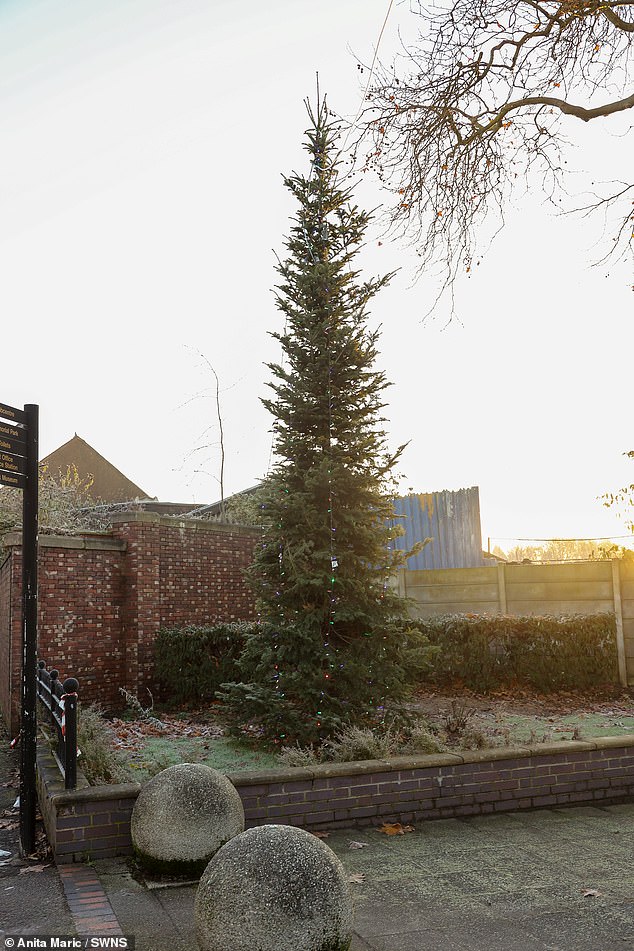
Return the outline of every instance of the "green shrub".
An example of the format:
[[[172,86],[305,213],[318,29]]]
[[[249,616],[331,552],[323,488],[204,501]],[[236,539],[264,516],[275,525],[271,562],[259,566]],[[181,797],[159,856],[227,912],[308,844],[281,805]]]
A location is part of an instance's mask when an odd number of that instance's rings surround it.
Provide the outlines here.
[[[439,650],[431,677],[437,683],[460,681],[469,688],[479,692],[487,692],[501,685],[518,684],[545,692],[594,686],[617,680],[616,626],[613,614],[595,614],[560,617],[528,616],[449,615],[417,620],[416,625]]]
[[[381,732],[365,727],[354,725],[349,725],[334,737],[323,744],[322,759],[337,762],[348,762],[382,758],[396,754],[400,745],[400,736],[391,731]]]
[[[430,730],[426,721],[418,720],[386,728],[384,723],[375,725],[374,728],[349,725],[343,728],[336,736],[324,741],[317,747],[303,747],[298,744],[282,747],[278,759],[284,765],[294,767],[309,767],[319,763],[363,761],[401,755],[418,755],[442,752],[444,746]]]
[[[427,724],[422,721],[413,725],[400,752],[404,754],[417,755],[438,753],[443,751],[444,746],[438,737],[432,732]]]
[[[124,783],[134,781],[125,757],[115,746],[113,732],[97,704],[85,707],[81,706],[79,710],[77,736],[77,744],[82,753],[77,764],[91,785],[105,785],[113,783]]]
[[[162,698],[180,704],[192,704],[213,700],[220,683],[237,679],[237,661],[242,651],[246,635],[257,625],[247,622],[234,622],[205,626],[189,625],[178,628],[164,628],[159,631],[155,643],[155,674],[159,684]]]
[[[314,765],[319,762],[319,756],[317,751],[310,747],[303,747],[296,744],[291,746],[283,746],[279,752],[278,759],[281,764],[288,767],[309,767]]]

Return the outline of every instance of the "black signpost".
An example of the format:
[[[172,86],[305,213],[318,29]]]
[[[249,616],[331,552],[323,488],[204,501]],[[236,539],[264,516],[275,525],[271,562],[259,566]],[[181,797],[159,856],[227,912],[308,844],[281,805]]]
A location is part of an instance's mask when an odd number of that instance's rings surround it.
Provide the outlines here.
[[[37,628],[37,553],[38,531],[38,428],[39,406],[27,403],[22,410],[0,403],[0,484],[23,490],[22,557],[22,693],[21,718],[20,831],[22,848],[25,854],[33,853],[35,846],[36,781],[36,698]]]

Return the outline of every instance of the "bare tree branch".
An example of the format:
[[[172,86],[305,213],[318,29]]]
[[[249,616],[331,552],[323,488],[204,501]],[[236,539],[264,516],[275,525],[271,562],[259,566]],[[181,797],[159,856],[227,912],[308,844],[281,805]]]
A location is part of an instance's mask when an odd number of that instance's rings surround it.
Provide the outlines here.
[[[505,206],[519,179],[537,175],[544,194],[553,199],[566,185],[561,149],[565,143],[563,124],[569,116],[587,122],[633,109],[632,74],[634,0],[445,0],[440,7],[416,2],[414,10],[424,28],[415,44],[407,44],[391,68],[381,66],[366,99],[355,155],[364,170],[373,169],[394,198],[390,213],[392,229],[409,236],[416,245],[422,268],[440,264],[442,289],[450,288],[459,270],[469,272],[479,257],[483,222],[490,217],[500,224]],[[631,204],[622,200],[622,211],[613,232],[610,254],[632,252]],[[597,197],[597,207],[616,206],[616,194]]]

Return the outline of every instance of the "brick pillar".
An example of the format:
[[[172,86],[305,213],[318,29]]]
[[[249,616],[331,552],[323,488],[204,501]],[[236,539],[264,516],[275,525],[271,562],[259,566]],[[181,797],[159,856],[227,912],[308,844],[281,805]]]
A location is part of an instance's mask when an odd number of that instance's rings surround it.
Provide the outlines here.
[[[146,686],[151,688],[153,664],[153,643],[161,623],[160,586],[160,516],[153,513],[135,513],[118,516],[113,521],[112,534],[127,543],[124,576],[124,601],[123,624],[125,651],[126,688],[137,695],[143,704],[147,701]]]

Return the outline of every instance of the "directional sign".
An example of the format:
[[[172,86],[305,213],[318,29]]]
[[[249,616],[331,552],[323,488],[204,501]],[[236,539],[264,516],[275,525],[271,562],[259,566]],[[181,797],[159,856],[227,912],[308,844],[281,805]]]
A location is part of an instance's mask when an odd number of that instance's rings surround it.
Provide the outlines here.
[[[12,473],[26,474],[26,459],[24,458],[0,451],[0,470],[5,470]]]
[[[26,446],[23,440],[9,438],[3,435],[0,435],[0,452],[7,452],[23,456],[26,456]]]
[[[5,404],[0,404],[0,417],[11,420],[17,423],[26,423],[26,415],[24,411]]]
[[[3,485],[15,488],[25,489],[26,485],[26,479],[25,475],[7,472],[0,470],[0,485]]]
[[[13,439],[24,440],[26,433],[25,429],[19,428],[17,426],[1,422],[0,423],[0,437],[4,436]]]

